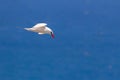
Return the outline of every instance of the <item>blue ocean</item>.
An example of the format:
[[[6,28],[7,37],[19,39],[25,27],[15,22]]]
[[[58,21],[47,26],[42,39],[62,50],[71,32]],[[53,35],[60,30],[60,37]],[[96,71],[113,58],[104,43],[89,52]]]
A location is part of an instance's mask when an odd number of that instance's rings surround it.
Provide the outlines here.
[[[0,80],[120,80],[120,0],[0,0]],[[38,35],[37,33],[31,32],[24,30],[25,27],[31,27],[38,23],[47,23],[50,28],[54,31],[55,37],[53,40],[49,35]]]

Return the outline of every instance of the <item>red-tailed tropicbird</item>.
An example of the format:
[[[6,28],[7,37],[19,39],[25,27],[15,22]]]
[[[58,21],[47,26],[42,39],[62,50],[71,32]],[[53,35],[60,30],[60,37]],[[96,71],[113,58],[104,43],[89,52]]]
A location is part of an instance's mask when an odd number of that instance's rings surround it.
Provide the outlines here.
[[[51,35],[52,38],[54,38],[54,34],[52,30],[48,27],[47,28],[47,24],[45,23],[39,23],[37,24],[31,28],[24,28],[24,29],[29,31],[36,32],[39,34],[47,34]]]

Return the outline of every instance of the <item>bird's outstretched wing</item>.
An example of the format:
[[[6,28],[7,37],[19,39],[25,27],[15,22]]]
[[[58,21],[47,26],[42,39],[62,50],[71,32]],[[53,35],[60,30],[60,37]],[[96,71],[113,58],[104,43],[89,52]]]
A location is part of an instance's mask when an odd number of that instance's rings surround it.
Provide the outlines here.
[[[32,27],[35,28],[45,28],[47,24],[45,23],[39,23],[34,26]]]

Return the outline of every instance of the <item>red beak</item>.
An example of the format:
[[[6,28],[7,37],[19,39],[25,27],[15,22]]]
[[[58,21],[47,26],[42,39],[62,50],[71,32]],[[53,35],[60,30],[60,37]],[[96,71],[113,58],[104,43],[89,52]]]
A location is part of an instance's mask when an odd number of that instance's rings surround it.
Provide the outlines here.
[[[54,38],[54,34],[52,33],[51,32],[51,37]]]

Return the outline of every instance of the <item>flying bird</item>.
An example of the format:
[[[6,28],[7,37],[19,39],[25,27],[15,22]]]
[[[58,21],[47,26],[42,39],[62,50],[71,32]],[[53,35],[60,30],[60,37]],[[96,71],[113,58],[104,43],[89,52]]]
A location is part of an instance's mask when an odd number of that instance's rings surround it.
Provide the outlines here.
[[[31,28],[24,28],[24,29],[29,31],[36,32],[39,34],[47,34],[51,35],[52,38],[54,38],[54,34],[52,30],[51,28],[50,30],[49,26],[48,28],[46,23],[45,23],[39,23],[37,24]]]

